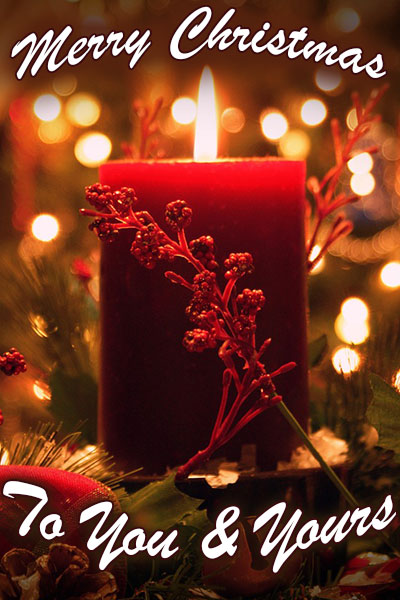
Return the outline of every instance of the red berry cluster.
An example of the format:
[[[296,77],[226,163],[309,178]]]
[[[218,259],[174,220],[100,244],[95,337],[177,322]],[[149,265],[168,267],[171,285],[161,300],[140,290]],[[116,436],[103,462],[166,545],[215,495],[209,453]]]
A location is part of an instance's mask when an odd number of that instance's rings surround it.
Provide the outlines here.
[[[134,242],[132,244],[130,252],[138,261],[141,265],[148,269],[153,269],[159,260],[172,260],[175,255],[171,249],[166,244],[166,239],[164,234],[153,222],[137,230]]]
[[[204,267],[209,270],[213,270],[217,268],[218,264],[215,260],[215,246],[214,241],[212,237],[208,235],[204,235],[194,240],[190,241],[189,248],[193,256],[198,260],[199,260]]]
[[[243,253],[231,253],[228,259],[225,260],[224,265],[226,269],[225,276],[226,279],[237,279],[245,275],[252,274],[254,271],[253,258],[250,253],[245,252]]]
[[[95,231],[98,237],[102,241],[109,242],[113,242],[116,238],[118,234],[118,230],[115,225],[108,220],[104,218],[94,220],[89,226],[90,231]]]
[[[237,297],[237,303],[239,307],[242,314],[247,315],[255,316],[257,312],[263,308],[265,303],[265,297],[262,290],[251,290],[246,288]]]
[[[183,344],[186,349],[190,352],[201,352],[207,349],[215,348],[217,344],[215,336],[209,331],[200,329],[195,329],[186,332],[183,340]]]
[[[182,200],[177,200],[167,204],[165,212],[165,218],[168,225],[175,231],[182,230],[190,224],[192,217],[192,209],[188,206],[186,202]]]
[[[27,367],[25,359],[23,355],[14,348],[11,348],[10,350],[3,353],[0,357],[0,369],[4,374],[8,376],[17,375],[26,371]]]
[[[115,213],[122,216],[126,216],[133,207],[137,200],[135,192],[132,188],[124,187],[116,191],[112,191],[110,186],[98,183],[85,187],[86,200],[98,210],[102,212],[106,211],[110,213],[110,214]]]
[[[85,196],[87,201],[97,210],[101,211],[108,210],[108,207],[112,204],[113,198],[113,194],[109,185],[103,185],[99,183],[96,183],[92,185],[85,187]]]

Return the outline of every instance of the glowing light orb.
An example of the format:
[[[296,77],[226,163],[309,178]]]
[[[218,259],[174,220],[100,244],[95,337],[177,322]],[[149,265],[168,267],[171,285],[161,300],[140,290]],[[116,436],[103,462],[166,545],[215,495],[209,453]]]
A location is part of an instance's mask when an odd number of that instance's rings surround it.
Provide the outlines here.
[[[310,152],[311,144],[309,136],[301,130],[291,130],[281,138],[279,142],[279,148],[282,155],[291,159],[305,159]]]
[[[180,124],[185,125],[192,123],[195,120],[197,111],[197,106],[196,102],[192,99],[188,97],[180,97],[174,101],[171,109],[172,115],[175,121]]]
[[[349,297],[342,303],[341,308],[341,313],[346,320],[356,321],[360,322],[368,320],[369,315],[369,309],[366,303],[362,299],[355,297]]]
[[[301,117],[304,123],[310,126],[317,126],[323,122],[327,115],[327,109],[325,105],[321,100],[313,98],[308,100],[304,102],[301,108]]]
[[[58,236],[59,232],[59,223],[56,217],[49,214],[41,214],[36,217],[33,221],[31,226],[31,230],[34,237],[40,241],[45,242],[49,242],[53,240]]]
[[[362,152],[349,160],[347,164],[348,169],[354,174],[363,175],[370,172],[374,164],[372,156],[367,152]]]
[[[383,285],[389,288],[393,289],[400,288],[400,261],[391,261],[384,265],[380,273],[380,278]]]
[[[229,133],[239,133],[243,128],[245,124],[246,120],[245,116],[242,110],[238,108],[234,107],[230,107],[225,109],[221,117],[221,124],[224,129]]]
[[[393,385],[398,392],[400,393],[400,368],[395,374],[393,377]]]
[[[58,98],[51,94],[45,94],[38,97],[34,103],[33,107],[34,113],[40,120],[45,121],[51,121],[57,118],[61,111],[61,104]]]
[[[334,325],[335,332],[339,339],[349,344],[358,345],[364,343],[368,339],[370,331],[369,326],[367,321],[357,320],[349,320],[344,317],[343,314],[339,314]]]
[[[315,78],[315,82],[318,88],[323,91],[327,92],[331,92],[337,89],[340,85],[342,81],[342,77],[339,72],[331,69],[320,68],[316,71]]]
[[[58,95],[63,96],[68,96],[74,92],[77,86],[77,79],[72,75],[60,75],[53,80],[52,86],[54,90]]]
[[[346,122],[347,126],[351,131],[355,130],[358,124],[358,122],[357,113],[355,108],[352,108],[348,113],[346,117]]]
[[[38,135],[40,139],[43,143],[50,144],[60,143],[64,141],[69,137],[71,132],[71,128],[67,121],[61,117],[60,117],[55,120],[48,122],[41,122],[38,131]]]
[[[370,172],[360,174],[358,173],[352,175],[350,182],[350,186],[352,190],[356,195],[361,196],[366,196],[372,193],[375,188],[375,178]]]
[[[51,399],[51,392],[49,387],[45,382],[38,380],[36,380],[33,385],[33,392],[36,397],[41,401],[45,403],[48,403]]]
[[[100,103],[98,101],[94,96],[84,93],[73,94],[67,102],[66,107],[66,114],[71,123],[79,127],[87,127],[96,123],[100,117],[101,109]]]
[[[280,139],[287,133],[288,129],[288,122],[286,118],[282,113],[274,111],[262,114],[260,119],[262,131],[264,135],[268,140],[275,141]]]
[[[336,349],[332,357],[332,363],[337,373],[347,375],[359,370],[361,363],[361,359],[360,354],[355,350],[344,346]]]
[[[80,136],[75,145],[74,151],[76,159],[83,165],[87,167],[97,167],[108,158],[112,150],[112,144],[110,139],[104,134],[97,132],[90,132],[92,133],[87,133]]]
[[[334,17],[335,22],[338,29],[343,32],[348,33],[353,31],[359,26],[360,22],[360,17],[358,13],[352,8],[348,7],[343,7],[337,11]]]

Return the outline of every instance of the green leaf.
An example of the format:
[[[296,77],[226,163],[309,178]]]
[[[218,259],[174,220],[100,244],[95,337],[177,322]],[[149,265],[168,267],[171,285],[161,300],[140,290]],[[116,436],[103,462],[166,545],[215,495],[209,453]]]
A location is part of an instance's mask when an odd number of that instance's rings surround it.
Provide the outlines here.
[[[315,367],[320,363],[322,359],[325,354],[328,347],[327,335],[325,333],[319,337],[308,344],[308,360],[309,368]]]
[[[83,436],[88,443],[96,443],[97,433],[97,385],[93,378],[88,374],[83,374],[76,376],[69,375],[64,371],[60,369],[55,369],[51,374],[49,383],[51,391],[52,397],[50,408],[51,412],[57,421],[62,421],[67,431],[73,430],[79,422],[85,421],[81,428]]]
[[[197,519],[192,514],[200,505],[204,501],[193,498],[179,491],[175,485],[175,473],[173,473],[163,480],[146,485],[145,487],[134,493],[124,502],[123,508],[130,516],[131,521],[135,527],[142,527],[146,530],[155,530],[157,529],[165,531],[180,522],[184,524],[196,526]]]
[[[370,383],[373,395],[373,399],[368,408],[367,413],[367,420],[377,429],[379,436],[378,445],[385,449],[393,450],[395,453],[395,460],[400,463],[400,438],[399,434],[400,418],[400,394],[380,377],[375,374],[370,374]]]

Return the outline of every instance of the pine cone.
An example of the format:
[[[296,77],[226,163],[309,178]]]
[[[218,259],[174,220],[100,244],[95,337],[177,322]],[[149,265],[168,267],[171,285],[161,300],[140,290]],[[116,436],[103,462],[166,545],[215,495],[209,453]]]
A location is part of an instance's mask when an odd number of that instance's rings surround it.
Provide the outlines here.
[[[4,555],[1,561],[0,586],[0,600],[117,600],[117,586],[114,576],[108,572],[88,573],[89,565],[89,559],[85,553],[73,546],[58,543],[50,546],[48,554],[36,558],[32,552],[22,549],[12,549]]]

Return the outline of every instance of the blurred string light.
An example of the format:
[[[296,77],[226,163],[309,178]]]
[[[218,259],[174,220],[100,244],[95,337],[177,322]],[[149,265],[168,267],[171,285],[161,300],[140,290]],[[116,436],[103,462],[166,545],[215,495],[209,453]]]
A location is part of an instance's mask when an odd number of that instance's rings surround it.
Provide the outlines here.
[[[355,130],[358,124],[358,122],[357,113],[355,108],[352,108],[347,114],[346,118],[346,122],[347,126],[351,131]]]
[[[71,128],[68,122],[61,116],[56,119],[52,121],[48,122],[41,122],[38,129],[38,135],[40,139],[43,143],[50,144],[60,143],[68,139],[71,133]]]
[[[53,89],[58,95],[63,96],[68,96],[74,92],[77,86],[77,79],[72,75],[60,75],[54,79],[52,85]]]
[[[89,127],[97,122],[101,113],[101,107],[99,101],[92,95],[85,93],[78,93],[69,98],[66,104],[66,114],[70,122],[74,125],[80,127]]]
[[[56,217],[52,215],[48,214],[41,214],[34,218],[31,225],[31,230],[34,237],[38,240],[44,242],[49,242],[53,240],[58,236],[59,232],[59,223]]]
[[[74,152],[76,159],[83,165],[87,167],[97,167],[108,158],[112,150],[112,144],[110,139],[105,134],[98,132],[92,132],[81,135],[78,139],[75,145]]]
[[[380,275],[380,279],[384,286],[392,289],[396,289],[400,288],[400,261],[391,261],[384,265],[381,270]]]
[[[375,188],[376,183],[374,177],[371,173],[367,172],[368,173],[356,173],[352,175],[350,182],[350,186],[353,192],[358,196],[366,196],[372,193]]]
[[[373,159],[370,153],[366,152],[362,152],[349,160],[347,164],[348,169],[354,174],[362,175],[370,172],[374,165]]]
[[[393,385],[398,392],[400,393],[400,368],[395,374],[393,377]]]
[[[343,341],[347,343],[357,345],[366,341],[370,334],[368,321],[369,315],[369,309],[365,302],[359,298],[354,297],[350,297],[343,302],[341,306],[341,311],[336,320],[334,326],[337,336]]]
[[[268,140],[273,141],[277,141],[285,135],[288,130],[288,122],[285,116],[280,112],[271,110],[262,113],[260,117],[260,121],[261,127],[263,134]]]
[[[309,136],[302,130],[294,129],[296,130],[291,130],[282,137],[279,142],[279,149],[282,155],[287,158],[297,160],[305,159],[309,154],[311,147],[311,142]]]
[[[246,120],[244,112],[240,109],[235,107],[229,107],[223,111],[221,118],[221,124],[223,128],[229,133],[239,133],[243,128],[245,124]]]
[[[45,94],[40,96],[35,100],[33,108],[35,114],[40,120],[45,121],[51,121],[57,118],[61,111],[61,102],[55,95],[51,94]]]
[[[33,392],[36,397],[45,404],[49,403],[51,399],[51,392],[49,387],[45,382],[38,380],[36,380],[33,385]]]
[[[172,115],[175,121],[180,124],[185,125],[192,123],[195,120],[197,111],[197,106],[196,102],[192,99],[188,97],[181,97],[176,99],[172,105],[171,110]]]
[[[310,272],[311,276],[319,273],[324,269],[325,263],[325,259],[323,256],[314,266]],[[321,249],[320,245],[315,245],[312,249],[309,258],[311,262],[317,257]]]
[[[349,375],[354,372],[359,370],[361,363],[361,358],[359,353],[354,349],[342,346],[337,348],[334,352],[332,356],[332,362],[333,366],[337,373],[345,375]]]
[[[355,30],[360,24],[360,17],[358,13],[354,9],[350,7],[342,7],[335,13],[334,17],[334,21],[336,25],[339,30],[345,33],[349,33]]]
[[[328,92],[332,92],[338,89],[342,82],[342,78],[341,74],[337,71],[333,69],[319,68],[315,74],[315,82],[318,88],[323,91]]]
[[[304,123],[310,126],[316,126],[322,123],[325,119],[327,115],[327,109],[325,104],[321,100],[314,98],[312,98],[305,101],[302,106],[300,111],[301,117]]]

